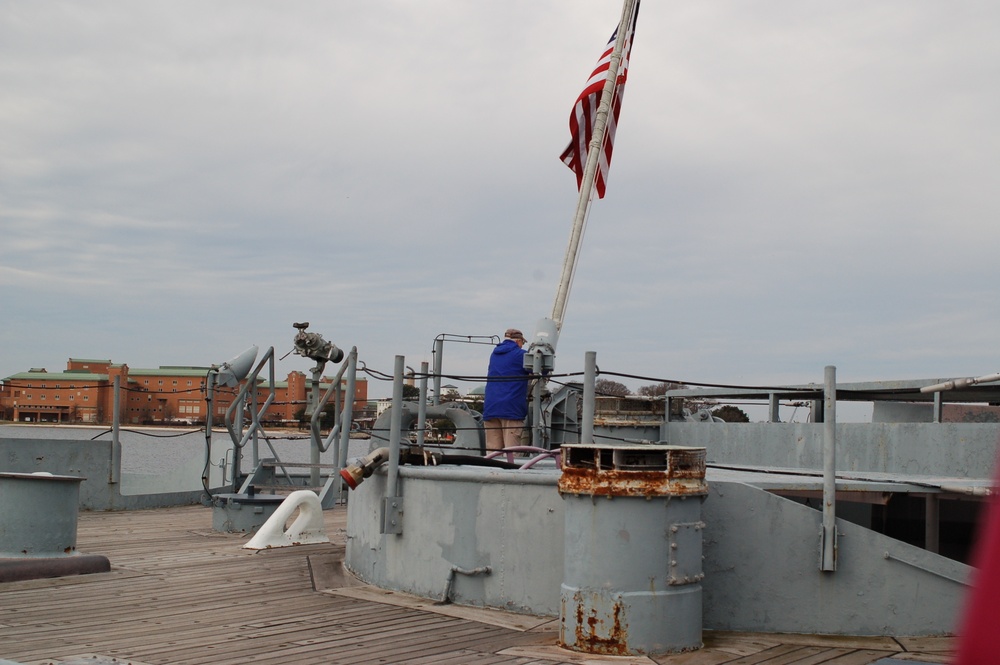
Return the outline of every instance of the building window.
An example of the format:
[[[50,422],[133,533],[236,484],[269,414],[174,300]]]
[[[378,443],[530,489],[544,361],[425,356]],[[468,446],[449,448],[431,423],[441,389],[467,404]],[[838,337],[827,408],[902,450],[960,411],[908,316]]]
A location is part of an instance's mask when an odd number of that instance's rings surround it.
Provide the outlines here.
[[[84,401],[89,401],[89,395],[84,395],[83,397]]]

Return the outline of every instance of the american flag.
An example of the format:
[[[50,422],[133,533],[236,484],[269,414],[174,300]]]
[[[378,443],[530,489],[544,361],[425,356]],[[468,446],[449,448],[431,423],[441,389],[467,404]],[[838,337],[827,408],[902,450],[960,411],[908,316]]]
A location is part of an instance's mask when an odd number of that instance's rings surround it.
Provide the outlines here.
[[[618,30],[616,29],[584,88],[575,103],[569,121],[572,139],[560,159],[575,172],[579,189],[582,183],[589,145],[592,138],[600,98],[607,78]],[[599,199],[604,197],[613,148],[615,132],[621,108],[624,87],[627,77],[629,58],[639,6],[636,1],[629,23],[618,73],[604,140],[595,177],[595,185]]]

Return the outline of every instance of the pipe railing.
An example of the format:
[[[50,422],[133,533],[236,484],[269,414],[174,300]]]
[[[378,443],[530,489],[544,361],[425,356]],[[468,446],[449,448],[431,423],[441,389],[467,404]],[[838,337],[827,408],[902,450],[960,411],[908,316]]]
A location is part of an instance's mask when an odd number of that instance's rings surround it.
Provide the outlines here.
[[[311,437],[315,447],[320,452],[326,452],[332,442],[340,432],[344,421],[348,423],[348,430],[351,418],[347,417],[348,403],[353,414],[354,394],[351,385],[356,379],[357,348],[355,345],[347,355],[347,362],[342,365],[324,393],[315,405],[310,420],[310,427]],[[331,397],[335,397],[334,402],[336,407],[334,424],[327,436],[322,439],[322,414]],[[342,401],[342,385],[346,374],[350,399]]]
[[[837,548],[836,515],[836,404],[837,400],[836,371],[835,366],[826,366],[825,371],[823,446],[824,475],[823,488],[822,552],[820,570],[832,572],[836,570]]]
[[[242,449],[252,437],[254,442],[252,451],[254,460],[258,458],[258,444],[257,433],[263,430],[261,419],[276,397],[274,348],[270,346],[251,373],[247,377],[236,396],[225,412],[225,425],[234,446],[234,486],[242,471]],[[244,433],[243,428],[245,421],[244,414],[248,394],[252,391],[256,394],[258,376],[266,364],[269,370],[268,395],[261,407],[250,409],[251,424]],[[240,415],[238,430],[236,426],[235,416],[238,411]]]
[[[225,425],[236,448],[243,448],[252,436],[256,433],[263,430],[261,419],[273,402],[276,395],[275,386],[274,348],[270,346],[254,369],[247,377],[236,396],[225,412]],[[251,423],[244,433],[243,429],[244,419],[242,415],[249,392],[256,389],[257,379],[265,364],[268,366],[269,374],[268,384],[269,388],[267,397],[262,406],[250,411]],[[237,411],[241,412],[238,434],[234,417]]]

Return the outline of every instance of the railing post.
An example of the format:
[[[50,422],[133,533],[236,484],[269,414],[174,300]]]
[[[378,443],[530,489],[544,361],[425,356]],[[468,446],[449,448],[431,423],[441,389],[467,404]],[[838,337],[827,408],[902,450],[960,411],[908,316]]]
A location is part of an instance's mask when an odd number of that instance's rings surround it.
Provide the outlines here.
[[[821,557],[820,570],[825,571],[835,571],[837,558],[836,507],[836,403],[837,399],[836,382],[836,368],[828,365],[825,369],[825,379],[823,421],[823,458],[824,462],[823,503],[823,513],[821,543]]]
[[[357,347],[353,346],[348,355],[347,362],[347,378],[346,395],[344,400],[343,413],[341,420],[340,445],[335,458],[338,472],[346,467],[347,458],[349,451],[350,432],[353,421],[353,405],[355,398],[356,385]]]
[[[310,464],[319,465],[321,457],[320,442],[321,426],[321,415],[322,407],[319,403],[320,398],[319,393],[324,362],[317,362],[316,366],[311,371],[310,387],[307,396],[307,403],[305,415],[310,417],[311,434],[310,439]],[[316,465],[310,468],[310,484],[314,486],[319,483],[319,470]]]
[[[405,363],[405,357],[397,354],[395,361],[392,403],[390,420],[389,453],[386,492],[382,508],[382,534],[402,534],[402,525],[403,503],[398,491],[398,471],[401,445],[402,399]]]
[[[433,406],[440,405],[441,383],[441,378],[443,363],[443,347],[444,341],[442,337],[437,337],[434,342],[433,354],[434,362]]]
[[[596,410],[596,393],[595,389],[596,377],[596,352],[588,351],[585,355],[583,397],[580,436],[579,443],[594,443],[594,421]]]
[[[255,428],[251,438],[252,445],[251,452],[251,460],[252,468],[256,469],[260,463],[259,442],[259,433],[257,428]],[[255,414],[258,413],[258,385],[256,380],[251,383],[247,383],[250,406],[250,412]],[[243,410],[241,412],[241,429],[244,416]],[[273,376],[272,378],[272,386],[273,384]]]
[[[542,384],[542,353],[535,353],[533,357],[533,362],[532,373],[534,376],[534,391],[531,399],[533,411],[532,445],[537,448],[542,447],[542,431],[543,431],[541,398],[543,385]]]
[[[111,456],[109,474],[109,483],[115,484],[120,482],[121,464],[120,421],[120,393],[121,387],[120,376],[115,375],[113,384],[113,407],[112,430],[112,441]]]
[[[417,446],[422,447],[425,442],[426,414],[427,410],[427,384],[428,364],[425,360],[420,367],[421,376],[419,382],[418,412],[417,429]]]

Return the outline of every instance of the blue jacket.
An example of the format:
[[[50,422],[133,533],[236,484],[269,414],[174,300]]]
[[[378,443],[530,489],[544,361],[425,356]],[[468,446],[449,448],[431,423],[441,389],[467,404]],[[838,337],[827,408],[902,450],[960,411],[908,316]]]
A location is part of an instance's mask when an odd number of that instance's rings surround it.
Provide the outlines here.
[[[525,377],[531,373],[523,367],[523,359],[526,351],[520,348],[514,340],[504,339],[493,351],[489,362],[488,375],[485,393],[483,416],[484,420],[499,418],[517,420],[524,420],[527,415],[527,403],[528,381]]]

